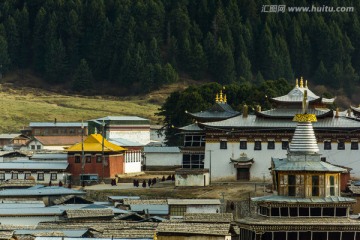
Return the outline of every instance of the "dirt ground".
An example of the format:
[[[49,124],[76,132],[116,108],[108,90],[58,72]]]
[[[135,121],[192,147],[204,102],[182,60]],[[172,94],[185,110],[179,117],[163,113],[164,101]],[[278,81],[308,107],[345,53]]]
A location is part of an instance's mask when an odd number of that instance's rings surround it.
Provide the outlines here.
[[[229,200],[242,200],[247,199],[250,197],[261,196],[270,194],[268,189],[269,183],[257,182],[212,182],[211,186],[201,187],[175,187],[174,181],[169,180],[165,181],[161,181],[163,175],[166,179],[169,174],[144,174],[140,175],[135,175],[127,177],[123,176],[120,177],[120,181],[118,181],[117,186],[111,187],[107,184],[102,186],[100,185],[87,188],[88,196],[91,200],[101,201],[106,200],[108,196],[120,195],[129,196],[139,196],[144,199],[175,198],[213,198]],[[143,188],[141,183],[144,180],[152,179],[157,177],[157,183],[149,187]],[[140,183],[140,187],[135,187],[132,185],[133,179],[137,179]]]

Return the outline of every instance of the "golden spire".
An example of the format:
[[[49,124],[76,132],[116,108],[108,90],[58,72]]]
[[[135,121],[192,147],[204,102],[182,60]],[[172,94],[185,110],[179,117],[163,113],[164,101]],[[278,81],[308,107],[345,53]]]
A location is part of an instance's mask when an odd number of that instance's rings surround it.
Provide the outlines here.
[[[308,80],[306,80],[305,83],[305,88],[308,88]]]
[[[158,238],[157,237],[156,230],[154,233],[153,240],[157,240]]]
[[[298,87],[298,79],[296,77],[296,87]]]
[[[227,97],[225,93],[224,95],[224,99],[223,100],[225,104],[227,101]]]
[[[215,99],[216,103],[219,102],[219,98],[218,94],[216,94],[216,98]]]
[[[303,84],[303,77],[301,77],[300,82],[300,87],[303,88],[304,87]]]
[[[316,115],[314,114],[309,114],[307,113],[308,107],[307,94],[307,90],[304,90],[304,92],[302,104],[302,114],[295,114],[293,121],[300,122],[316,122],[317,120]]]
[[[339,116],[339,108],[336,108],[336,110],[335,117],[338,118]]]
[[[223,102],[223,95],[222,90],[220,90],[220,94],[219,99],[220,102]]]

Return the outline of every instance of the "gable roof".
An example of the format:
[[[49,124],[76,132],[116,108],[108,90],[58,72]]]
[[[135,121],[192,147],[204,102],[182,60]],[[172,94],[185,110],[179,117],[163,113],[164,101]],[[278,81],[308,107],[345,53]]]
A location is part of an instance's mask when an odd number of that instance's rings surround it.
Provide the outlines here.
[[[126,150],[125,148],[116,145],[103,138],[101,134],[90,134],[84,141],[83,148],[85,152],[102,152],[102,150],[105,152],[122,152]],[[82,150],[82,144],[81,142],[67,148],[66,151],[69,152],[81,152]],[[103,145],[104,142],[104,147]]]
[[[43,145],[48,146],[69,145],[72,145],[81,142],[81,136],[35,136],[33,137]]]
[[[222,120],[236,116],[240,114],[239,112],[232,109],[231,106],[226,103],[222,102],[216,102],[210,109],[203,111],[202,111],[195,113],[185,112],[188,114],[193,118],[198,120],[201,121],[217,121]]]

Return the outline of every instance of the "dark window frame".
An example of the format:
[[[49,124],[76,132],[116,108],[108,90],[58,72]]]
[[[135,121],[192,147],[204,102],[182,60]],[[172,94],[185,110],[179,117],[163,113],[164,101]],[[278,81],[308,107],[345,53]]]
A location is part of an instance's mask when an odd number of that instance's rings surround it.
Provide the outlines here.
[[[227,140],[220,140],[220,149],[227,149]]]
[[[275,150],[275,141],[271,140],[272,141],[268,141],[267,148],[267,149],[271,150]]]
[[[358,141],[352,141],[351,144],[351,150],[358,150],[359,148],[359,146]]]
[[[44,181],[45,177],[44,173],[43,172],[39,172],[38,174],[37,172],[37,180],[40,181]]]
[[[337,149],[340,150],[345,150],[345,140],[341,139],[339,140],[338,141],[338,145]]]
[[[56,180],[57,180],[57,173],[50,173],[50,180],[53,180],[51,181]],[[55,177],[54,178],[54,176],[55,176]]]
[[[87,163],[91,163],[92,157],[91,155],[86,155],[85,158],[85,162]]]
[[[289,141],[282,141],[282,150],[287,150],[289,145]]]
[[[81,156],[77,155],[75,155],[75,163],[81,163]]]
[[[245,149],[243,150],[247,149],[247,141],[245,140],[240,140],[240,147],[239,145],[240,149]]]
[[[331,150],[332,149],[331,145],[331,141],[329,140],[325,140],[324,143],[324,150]]]
[[[255,140],[254,143],[254,150],[261,150],[262,148],[262,142],[258,140]]]

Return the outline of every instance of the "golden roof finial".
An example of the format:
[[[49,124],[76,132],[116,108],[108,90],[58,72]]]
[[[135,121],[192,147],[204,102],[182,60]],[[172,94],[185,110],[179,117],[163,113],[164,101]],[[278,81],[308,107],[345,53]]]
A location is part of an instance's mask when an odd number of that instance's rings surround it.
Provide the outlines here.
[[[219,102],[219,98],[218,94],[216,94],[216,98],[215,99],[216,103]]]
[[[222,90],[220,90],[219,101],[222,102],[223,102],[223,95]]]
[[[305,88],[308,88],[308,80],[306,80],[305,83]]]
[[[225,93],[224,95],[224,99],[223,100],[225,104],[227,101],[227,97]]]
[[[158,238],[157,237],[156,230],[154,233],[153,240],[157,240]]]
[[[301,77],[300,82],[300,87],[303,88],[304,87],[303,84],[303,77]]]
[[[296,87],[298,87],[298,79],[296,77]]]
[[[339,116],[339,108],[336,108],[336,110],[335,117],[338,118]]]

